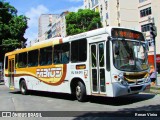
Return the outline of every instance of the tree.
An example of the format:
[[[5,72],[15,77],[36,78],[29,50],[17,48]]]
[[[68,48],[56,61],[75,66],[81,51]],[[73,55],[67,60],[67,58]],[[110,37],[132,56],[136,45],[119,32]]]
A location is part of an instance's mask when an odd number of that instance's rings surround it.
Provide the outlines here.
[[[18,17],[17,12],[17,11],[15,7],[11,6],[9,3],[4,1],[5,0],[0,0],[0,56],[0,61],[4,61],[3,60],[4,53],[14,50],[14,49],[22,47],[22,43],[25,43],[26,41],[26,39],[24,37],[25,30],[27,29],[27,20],[28,18],[26,16],[20,15]]]
[[[72,35],[84,32],[95,29],[102,27],[101,21],[100,20],[100,16],[98,12],[95,12],[89,9],[79,9],[77,13],[73,12],[70,12],[66,17],[66,27],[67,35]]]

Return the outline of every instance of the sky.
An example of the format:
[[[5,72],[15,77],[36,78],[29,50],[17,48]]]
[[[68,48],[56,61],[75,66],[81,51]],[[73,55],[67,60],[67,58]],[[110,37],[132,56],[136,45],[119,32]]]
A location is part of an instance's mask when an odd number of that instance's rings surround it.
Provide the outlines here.
[[[18,15],[24,15],[28,17],[29,18],[28,23],[28,28],[25,33],[24,37],[28,39],[27,42],[29,42],[31,40],[35,40],[38,36],[38,20],[41,14],[59,14],[67,10],[70,11],[76,12],[79,8],[83,8],[83,0],[5,0],[5,2],[8,2],[18,10]]]

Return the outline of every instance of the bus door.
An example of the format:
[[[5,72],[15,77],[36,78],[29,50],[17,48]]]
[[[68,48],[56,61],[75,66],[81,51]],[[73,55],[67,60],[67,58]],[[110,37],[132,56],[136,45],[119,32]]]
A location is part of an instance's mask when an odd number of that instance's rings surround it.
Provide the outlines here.
[[[12,57],[9,57],[8,61],[9,59],[9,70],[8,68],[9,72],[8,70],[9,74],[9,86],[12,91],[14,88],[14,64],[15,58],[11,56]]]
[[[99,43],[94,43],[90,44],[90,61],[91,65],[90,63],[91,69],[91,85],[93,95],[94,93],[97,94],[104,94],[106,92],[105,83],[105,56],[104,52],[105,48],[105,44],[104,43],[106,42],[97,42]]]

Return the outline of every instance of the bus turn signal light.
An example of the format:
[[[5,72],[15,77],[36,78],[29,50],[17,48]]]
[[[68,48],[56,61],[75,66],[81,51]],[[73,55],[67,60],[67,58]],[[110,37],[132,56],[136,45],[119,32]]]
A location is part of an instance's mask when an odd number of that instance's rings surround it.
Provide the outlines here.
[[[86,69],[86,65],[76,65],[76,68],[77,70],[82,69]]]

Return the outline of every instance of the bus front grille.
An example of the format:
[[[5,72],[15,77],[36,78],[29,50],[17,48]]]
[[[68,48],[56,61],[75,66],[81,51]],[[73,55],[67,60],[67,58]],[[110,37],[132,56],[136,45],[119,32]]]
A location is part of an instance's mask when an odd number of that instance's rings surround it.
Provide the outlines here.
[[[137,86],[133,87],[130,87],[131,91],[138,91],[142,89],[142,86]]]
[[[132,79],[139,79],[146,78],[148,76],[148,72],[142,72],[140,73],[125,73],[124,76],[125,78]]]
[[[143,84],[144,82],[143,78],[149,77],[147,76],[149,75],[148,72],[142,72],[140,73],[125,73],[124,76],[124,80],[129,84]]]

